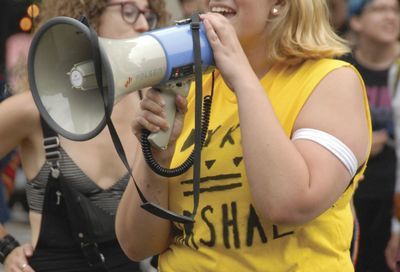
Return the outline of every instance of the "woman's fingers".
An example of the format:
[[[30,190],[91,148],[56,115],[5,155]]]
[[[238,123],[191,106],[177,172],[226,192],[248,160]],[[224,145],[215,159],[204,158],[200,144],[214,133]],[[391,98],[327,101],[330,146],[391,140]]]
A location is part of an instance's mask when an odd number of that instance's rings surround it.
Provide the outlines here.
[[[204,19],[203,22],[206,30],[206,34],[208,39],[210,43],[214,43],[219,41],[218,35],[217,34],[212,25],[210,20],[208,19]]]
[[[183,126],[184,118],[185,115],[187,111],[187,99],[181,95],[177,95],[175,100],[176,108],[177,109],[175,119],[173,124],[171,136],[170,141],[174,141],[177,139],[181,132]]]
[[[149,89],[146,93],[145,97],[143,99],[140,103],[141,111],[138,115],[136,119],[138,124],[144,128],[152,132],[157,132],[160,130],[167,130],[169,127],[169,125],[165,118],[166,117],[165,106],[165,102],[159,91],[153,89]]]
[[[154,114],[153,112],[147,111],[143,111],[136,119],[139,124],[144,128],[152,132],[157,132],[161,130],[167,130],[169,127],[169,125],[165,118],[159,115]]]
[[[159,90],[153,88],[149,88],[146,93],[145,98],[149,99],[153,101],[157,104],[163,107],[164,105],[165,107],[165,102]]]
[[[184,116],[187,111],[187,101],[185,97],[178,95],[175,98],[176,113],[175,118],[173,124],[169,124],[166,117],[166,104],[162,96],[159,91],[152,89],[148,90],[140,103],[140,110],[137,115],[137,116],[132,124],[132,130],[138,139],[140,140],[142,128],[154,133],[161,131],[159,130],[166,131],[171,128],[173,129],[171,134],[170,141],[174,141],[180,133],[183,124]]]
[[[23,262],[20,266],[19,264],[19,269],[21,269],[17,271],[28,272],[35,272],[31,266],[26,262],[24,264]]]
[[[159,91],[152,89],[146,93],[146,95],[140,103],[140,106],[142,110],[144,110],[152,112],[156,114],[161,115],[165,114],[165,102]]]
[[[176,104],[177,112],[184,115],[187,111],[187,99],[184,97],[180,95],[177,95],[176,98]]]
[[[24,244],[24,245],[18,247],[13,250],[6,258],[4,263],[5,271],[6,272],[35,272],[28,262],[27,257],[31,257],[33,253],[33,248],[32,246],[28,244]]]
[[[33,254],[33,250],[34,252],[33,246],[30,244],[24,244],[23,246],[22,244],[23,251],[26,257],[31,257]]]
[[[234,29],[230,22],[226,18],[219,14],[213,13],[209,13],[202,15],[203,22],[205,26],[207,34],[207,36],[211,42],[219,42],[223,43],[230,40],[234,37],[236,36],[235,30]]]

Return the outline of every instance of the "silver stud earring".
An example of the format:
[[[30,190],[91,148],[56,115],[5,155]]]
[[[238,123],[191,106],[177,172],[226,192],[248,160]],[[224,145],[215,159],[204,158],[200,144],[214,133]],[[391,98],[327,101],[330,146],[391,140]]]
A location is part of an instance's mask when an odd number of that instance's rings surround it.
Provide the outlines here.
[[[273,8],[272,11],[272,15],[276,16],[277,15],[279,14],[279,10],[277,8]]]

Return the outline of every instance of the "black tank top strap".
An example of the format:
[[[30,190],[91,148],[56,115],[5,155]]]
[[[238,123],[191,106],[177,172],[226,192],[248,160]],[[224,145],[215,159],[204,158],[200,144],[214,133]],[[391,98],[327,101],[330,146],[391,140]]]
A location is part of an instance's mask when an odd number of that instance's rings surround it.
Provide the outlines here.
[[[41,115],[40,120],[40,122],[44,138],[54,137],[58,137],[58,135],[48,124],[43,118]]]
[[[57,133],[49,126],[42,116],[40,120],[43,136],[43,146],[45,150],[46,162],[50,164],[51,166],[51,170],[54,174],[54,172],[59,172],[59,161],[61,158],[61,153],[59,149],[60,147],[60,141]]]

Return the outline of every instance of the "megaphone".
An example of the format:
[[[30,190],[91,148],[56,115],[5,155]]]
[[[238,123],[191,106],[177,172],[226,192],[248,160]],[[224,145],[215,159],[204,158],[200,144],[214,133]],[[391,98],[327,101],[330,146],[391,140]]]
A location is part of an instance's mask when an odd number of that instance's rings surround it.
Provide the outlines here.
[[[28,62],[29,81],[34,100],[44,120],[59,134],[71,140],[80,141],[91,139],[101,132],[106,125],[104,101],[96,80],[90,35],[90,29],[83,22],[67,17],[56,17],[44,24],[34,37],[29,51]],[[144,33],[136,38],[119,40],[113,39],[99,38],[99,43],[103,74],[108,103],[112,105],[128,94],[146,87],[159,86],[166,102],[167,119],[172,123],[175,113],[175,98],[176,92],[186,96],[194,72],[193,65],[194,64],[192,35],[189,23],[184,23],[169,27]],[[214,66],[213,54],[202,25],[200,31],[200,43],[202,59],[202,70],[206,72],[211,70]],[[170,131],[150,135],[149,140],[152,144],[163,149],[168,143]]]

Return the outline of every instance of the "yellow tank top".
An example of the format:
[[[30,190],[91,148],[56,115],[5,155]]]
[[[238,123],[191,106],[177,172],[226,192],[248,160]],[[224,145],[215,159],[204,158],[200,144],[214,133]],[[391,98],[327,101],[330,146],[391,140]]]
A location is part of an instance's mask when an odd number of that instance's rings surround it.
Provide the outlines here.
[[[160,255],[159,266],[161,272],[216,271],[270,271],[274,272],[285,271],[354,271],[349,251],[353,230],[353,219],[349,203],[357,183],[358,177],[331,208],[310,222],[299,226],[277,225],[265,219],[258,217],[252,203],[242,153],[240,128],[236,97],[217,73],[208,135],[202,153],[200,202],[195,224],[188,226],[174,224],[175,239],[170,248]],[[261,81],[285,132],[290,137],[296,119],[302,107],[316,86],[328,73],[337,68],[350,65],[342,61],[324,59],[307,61],[296,69],[274,67],[263,77]],[[188,214],[193,210],[192,170],[170,181],[169,196],[169,208],[181,214]],[[185,127],[178,141],[172,166],[177,166],[188,157],[193,147],[193,133],[194,113],[189,111],[185,118]],[[211,76],[205,76],[204,81],[203,92],[208,93],[211,88]],[[189,110],[194,108],[193,91],[189,99]],[[366,118],[369,118],[368,103],[365,94]]]

